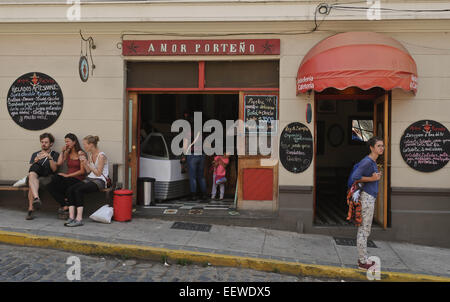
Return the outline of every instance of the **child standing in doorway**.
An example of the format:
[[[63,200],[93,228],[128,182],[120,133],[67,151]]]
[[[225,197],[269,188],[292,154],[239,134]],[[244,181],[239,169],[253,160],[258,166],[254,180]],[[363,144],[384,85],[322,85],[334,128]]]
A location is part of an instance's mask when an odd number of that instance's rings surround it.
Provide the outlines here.
[[[228,165],[229,161],[229,156],[230,156],[229,152],[228,152],[223,155],[219,155],[214,158],[213,165],[214,169],[213,176],[212,193],[211,199],[215,199],[216,198],[217,190],[217,186],[220,186],[220,199],[218,200],[224,200],[225,183],[227,180],[225,176],[226,176],[226,166]]]

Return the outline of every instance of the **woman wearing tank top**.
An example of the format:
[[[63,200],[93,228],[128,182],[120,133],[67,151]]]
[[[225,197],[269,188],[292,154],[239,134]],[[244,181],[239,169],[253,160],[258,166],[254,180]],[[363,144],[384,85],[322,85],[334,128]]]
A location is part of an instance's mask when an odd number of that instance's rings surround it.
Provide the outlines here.
[[[106,178],[109,174],[108,165],[108,161],[106,155],[98,149],[98,145],[99,137],[90,135],[83,139],[83,146],[88,154],[88,157],[80,153],[80,158],[81,164],[89,174],[83,182],[70,187],[68,191],[69,201],[69,218],[64,225],[70,227],[83,226],[82,218],[84,205],[84,195],[88,193],[95,192],[100,190],[106,188]]]
[[[58,175],[53,176],[52,181],[47,187],[47,189],[54,199],[60,204],[60,208],[58,209],[58,213],[62,219],[67,219],[69,215],[69,205],[66,193],[69,187],[82,182],[85,177],[85,168],[81,163],[79,157],[79,152],[84,153],[81,148],[80,144],[76,135],[70,133],[65,136],[65,144],[59,157],[57,163],[58,166],[62,166],[65,161],[68,169],[66,173],[58,173]]]

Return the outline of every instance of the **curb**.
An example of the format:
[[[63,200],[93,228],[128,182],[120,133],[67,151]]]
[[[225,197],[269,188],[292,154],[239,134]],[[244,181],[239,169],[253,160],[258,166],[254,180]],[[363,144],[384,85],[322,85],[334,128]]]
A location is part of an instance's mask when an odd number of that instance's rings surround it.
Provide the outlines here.
[[[353,280],[368,281],[366,272],[357,269],[320,265],[281,261],[277,260],[258,258],[234,256],[210,253],[180,250],[176,250],[135,245],[123,244],[117,244],[52,236],[44,236],[13,232],[4,231],[0,231],[0,243],[32,247],[49,248],[91,255],[106,255],[160,261],[164,258],[177,261],[188,261],[199,264],[210,264],[214,266],[221,266],[245,268],[269,272],[275,272],[285,274],[317,277],[350,279]],[[381,281],[398,282],[450,282],[450,278],[429,275],[401,273],[397,272],[381,272]]]

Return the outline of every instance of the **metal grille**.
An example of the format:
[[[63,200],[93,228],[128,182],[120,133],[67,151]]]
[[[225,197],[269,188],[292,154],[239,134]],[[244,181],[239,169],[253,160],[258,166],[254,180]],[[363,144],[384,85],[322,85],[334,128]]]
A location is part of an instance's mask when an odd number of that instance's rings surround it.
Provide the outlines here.
[[[211,225],[207,224],[185,223],[187,222],[175,222],[171,227],[171,229],[178,229],[185,230],[196,231],[209,232],[211,228]]]
[[[337,245],[348,246],[356,246],[356,239],[350,238],[341,238],[333,237]],[[373,248],[377,248],[377,247],[373,241],[368,239],[367,246]]]

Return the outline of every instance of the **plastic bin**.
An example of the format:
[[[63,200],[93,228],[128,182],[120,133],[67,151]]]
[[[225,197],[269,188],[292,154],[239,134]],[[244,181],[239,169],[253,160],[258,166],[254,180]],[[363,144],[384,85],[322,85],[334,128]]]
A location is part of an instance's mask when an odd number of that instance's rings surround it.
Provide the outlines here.
[[[133,192],[130,190],[116,190],[115,192],[114,190],[113,205],[114,210],[113,219],[116,221],[131,221],[132,213],[132,200]]]

